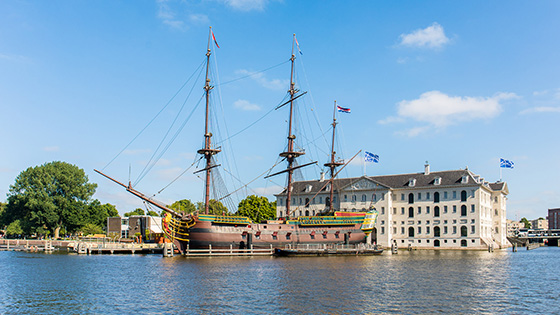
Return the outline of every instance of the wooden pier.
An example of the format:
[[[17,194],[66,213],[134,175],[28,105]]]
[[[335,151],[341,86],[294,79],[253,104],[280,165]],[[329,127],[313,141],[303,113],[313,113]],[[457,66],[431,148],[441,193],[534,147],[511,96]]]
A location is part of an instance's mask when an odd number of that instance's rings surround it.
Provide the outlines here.
[[[230,248],[222,249],[218,249],[214,248],[210,245],[208,249],[190,249],[188,245],[185,251],[184,250],[183,256],[188,257],[205,257],[228,256],[272,256],[274,253],[274,249],[271,244],[270,248],[264,248],[254,249],[252,245],[251,248],[245,249],[234,249],[232,245],[230,245]]]

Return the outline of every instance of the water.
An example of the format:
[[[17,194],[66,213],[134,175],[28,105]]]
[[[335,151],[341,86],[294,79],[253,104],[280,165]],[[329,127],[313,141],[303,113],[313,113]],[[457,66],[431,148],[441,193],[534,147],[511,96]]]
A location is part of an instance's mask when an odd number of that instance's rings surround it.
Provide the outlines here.
[[[386,252],[382,256],[285,258],[262,257],[258,258],[163,258],[158,255],[132,255],[80,256],[72,254],[51,254],[16,252],[0,252],[0,314],[209,314],[247,313],[262,314],[427,314],[431,313],[496,314],[529,314],[560,313],[560,258],[560,248],[541,248],[530,251],[521,249],[516,254],[510,251],[482,252],[440,251],[423,251],[401,252],[396,256]]]

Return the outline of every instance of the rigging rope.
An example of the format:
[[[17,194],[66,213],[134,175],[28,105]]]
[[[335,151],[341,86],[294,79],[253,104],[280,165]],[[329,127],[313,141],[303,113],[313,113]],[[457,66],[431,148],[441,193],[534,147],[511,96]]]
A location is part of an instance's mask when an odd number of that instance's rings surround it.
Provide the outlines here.
[[[268,172],[269,172],[276,166],[285,160],[285,159],[286,158],[282,159],[264,172],[263,173],[259,175],[248,183],[234,191],[227,195],[221,198],[220,200],[229,196],[242,189],[246,187],[253,182],[258,179],[262,176]],[[229,173],[230,172],[225,169],[223,170],[225,171]],[[240,183],[242,181],[236,178]],[[233,176],[234,175],[230,173],[230,175],[231,175]]]
[[[203,158],[205,157],[203,156],[202,156],[197,160],[196,160],[186,169],[179,175],[174,179],[167,185],[160,190],[155,194],[152,196],[154,196],[161,193],[164,190],[170,186],[181,177],[191,168]]]
[[[199,70],[203,65],[204,65],[205,61],[205,59],[191,75],[183,84],[179,89],[164,106],[148,123],[121,151],[102,168],[102,170],[104,170],[116,159],[139,137],[167,107],[175,98]]]
[[[262,70],[255,72],[249,74],[223,83],[219,84],[219,86],[224,85],[238,81],[264,72],[280,66],[286,63],[290,62],[290,59],[287,60],[278,64]]]

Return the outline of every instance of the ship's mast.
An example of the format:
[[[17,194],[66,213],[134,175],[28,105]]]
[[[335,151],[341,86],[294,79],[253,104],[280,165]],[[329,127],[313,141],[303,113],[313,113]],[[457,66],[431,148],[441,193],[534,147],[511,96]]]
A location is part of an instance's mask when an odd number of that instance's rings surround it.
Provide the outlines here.
[[[205,214],[208,214],[209,210],[210,190],[211,177],[212,161],[212,156],[222,151],[218,149],[212,149],[211,144],[211,140],[212,134],[209,130],[209,98],[210,92],[214,87],[210,85],[209,72],[209,68],[211,52],[212,28],[210,27],[207,50],[206,56],[207,56],[206,68],[205,87],[204,85],[206,103],[205,118],[205,122],[204,147],[196,152],[205,156],[206,162],[206,166],[204,170],[206,174],[205,187]]]
[[[330,190],[329,209],[329,213],[333,211],[334,182],[335,172],[336,167],[343,165],[344,163],[335,161],[335,157],[336,153],[334,149],[335,143],[335,132],[337,123],[336,120],[336,100],[334,101],[333,120],[333,124],[332,122],[333,130],[332,136],[331,155],[330,162],[323,165],[330,168]]]
[[[288,148],[286,152],[280,153],[280,156],[286,158],[288,162],[288,166],[287,170],[288,176],[287,190],[286,209],[286,216],[289,217],[290,211],[292,190],[293,166],[296,158],[306,153],[302,152],[298,152],[294,151],[294,140],[296,136],[292,134],[292,126],[295,94],[298,92],[295,88],[294,75],[294,65],[296,57],[294,51],[296,39],[295,34],[292,36],[294,37],[292,45],[291,64],[290,87],[289,91],[290,95],[289,129],[288,136]]]

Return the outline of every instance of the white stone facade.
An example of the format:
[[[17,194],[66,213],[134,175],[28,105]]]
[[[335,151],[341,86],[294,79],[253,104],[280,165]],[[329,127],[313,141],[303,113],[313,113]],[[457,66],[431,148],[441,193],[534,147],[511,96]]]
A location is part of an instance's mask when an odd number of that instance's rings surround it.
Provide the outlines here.
[[[505,182],[487,183],[484,179],[468,170],[443,171],[430,173],[428,164],[424,173],[377,176],[363,176],[358,178],[334,179],[335,190],[333,208],[337,211],[365,211],[373,206],[379,213],[374,239],[380,246],[389,247],[395,242],[399,247],[428,248],[447,248],[486,249],[490,246],[497,248],[507,247],[506,205],[508,190]],[[297,182],[293,186],[291,217],[303,215],[314,215],[328,211],[329,180]],[[285,192],[277,195],[277,217],[286,217]]]

